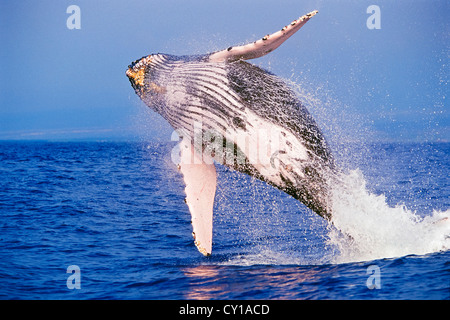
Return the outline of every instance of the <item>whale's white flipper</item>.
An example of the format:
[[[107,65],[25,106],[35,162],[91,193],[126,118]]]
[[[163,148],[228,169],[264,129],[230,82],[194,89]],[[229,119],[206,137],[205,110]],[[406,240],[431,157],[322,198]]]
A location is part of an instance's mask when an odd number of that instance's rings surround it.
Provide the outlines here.
[[[194,243],[198,249],[203,255],[208,256],[212,253],[212,248],[213,207],[216,188],[216,170],[212,159],[208,159],[210,164],[204,162],[201,157],[197,153],[192,145],[185,142],[184,138],[180,144],[181,154],[180,171],[182,172],[186,186],[185,190],[186,194],[186,200],[192,219]]]
[[[315,10],[295,20],[277,32],[266,36],[259,40],[246,45],[234,47],[230,47],[227,49],[213,53],[209,57],[209,62],[230,62],[238,60],[245,60],[258,58],[267,54],[279,47],[279,46],[297,31],[313,16],[319,12]]]

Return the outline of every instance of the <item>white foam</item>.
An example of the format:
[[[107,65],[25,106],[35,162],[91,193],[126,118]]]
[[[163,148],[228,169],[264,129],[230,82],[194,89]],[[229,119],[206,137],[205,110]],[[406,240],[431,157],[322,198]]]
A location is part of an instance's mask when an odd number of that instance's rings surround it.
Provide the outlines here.
[[[298,257],[293,256],[277,251],[272,250],[268,248],[264,248],[256,253],[249,253],[236,255],[232,257],[226,261],[220,262],[219,265],[230,266],[243,266],[266,265],[306,265],[310,263]]]
[[[373,260],[383,258],[388,258],[416,254],[420,255],[440,251],[450,250],[450,210],[442,211],[434,211],[431,215],[423,217],[401,205],[390,207],[386,202],[385,195],[376,195],[369,192],[366,187],[366,182],[360,170],[353,170],[346,174],[342,174],[339,183],[335,184],[333,191],[333,223],[336,228],[330,228],[329,237],[329,244],[337,246],[340,253],[334,259],[336,263]]]

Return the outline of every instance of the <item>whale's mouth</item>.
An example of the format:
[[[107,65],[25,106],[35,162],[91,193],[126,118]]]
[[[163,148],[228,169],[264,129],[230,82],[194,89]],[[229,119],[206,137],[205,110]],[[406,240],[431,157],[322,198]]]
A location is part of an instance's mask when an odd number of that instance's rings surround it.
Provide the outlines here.
[[[152,55],[148,55],[136,60],[129,65],[126,74],[130,81],[133,88],[141,98],[145,93],[166,93],[166,88],[159,86],[155,83],[147,80],[148,76],[146,77],[150,69],[150,65],[153,59]]]

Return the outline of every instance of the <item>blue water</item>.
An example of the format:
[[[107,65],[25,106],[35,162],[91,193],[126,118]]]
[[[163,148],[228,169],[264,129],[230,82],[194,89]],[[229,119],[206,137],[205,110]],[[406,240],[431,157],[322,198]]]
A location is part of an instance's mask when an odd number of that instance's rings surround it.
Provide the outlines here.
[[[353,240],[348,239],[298,202],[279,191],[249,177],[218,167],[218,187],[215,206],[213,256],[206,258],[199,253],[192,242],[190,216],[184,200],[184,181],[169,157],[174,143],[38,142],[0,142],[0,299],[450,299],[450,254],[449,201],[450,144],[378,144],[352,148],[352,152],[358,152],[357,163],[347,163],[342,192],[337,192],[336,225],[352,234]],[[67,267],[78,265],[80,289],[69,289]],[[369,290],[368,282],[378,286]],[[370,273],[374,266],[379,273]]]

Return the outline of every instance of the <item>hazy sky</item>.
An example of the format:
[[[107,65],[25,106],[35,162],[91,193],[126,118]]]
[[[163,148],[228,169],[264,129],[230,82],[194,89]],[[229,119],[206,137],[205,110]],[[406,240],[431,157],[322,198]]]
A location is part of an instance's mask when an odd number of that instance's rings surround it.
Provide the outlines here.
[[[252,62],[288,80],[293,81],[327,136],[341,131],[341,138],[351,140],[368,139],[382,141],[450,141],[450,125],[448,91],[450,40],[450,1],[385,0],[246,1],[172,1],[59,0],[19,1],[0,0],[0,72],[0,139],[38,139],[61,140],[96,139],[155,139],[170,141],[171,129],[165,121],[145,107],[134,93],[124,73],[130,62],[145,55],[158,52],[179,55],[205,53],[256,40],[279,29],[300,16],[316,9],[320,12],[294,36],[274,52]],[[380,6],[381,29],[369,29],[365,23],[370,16],[365,10],[372,4]],[[71,14],[65,12],[70,5],[78,5],[81,11],[81,29],[68,29],[67,21]]]

